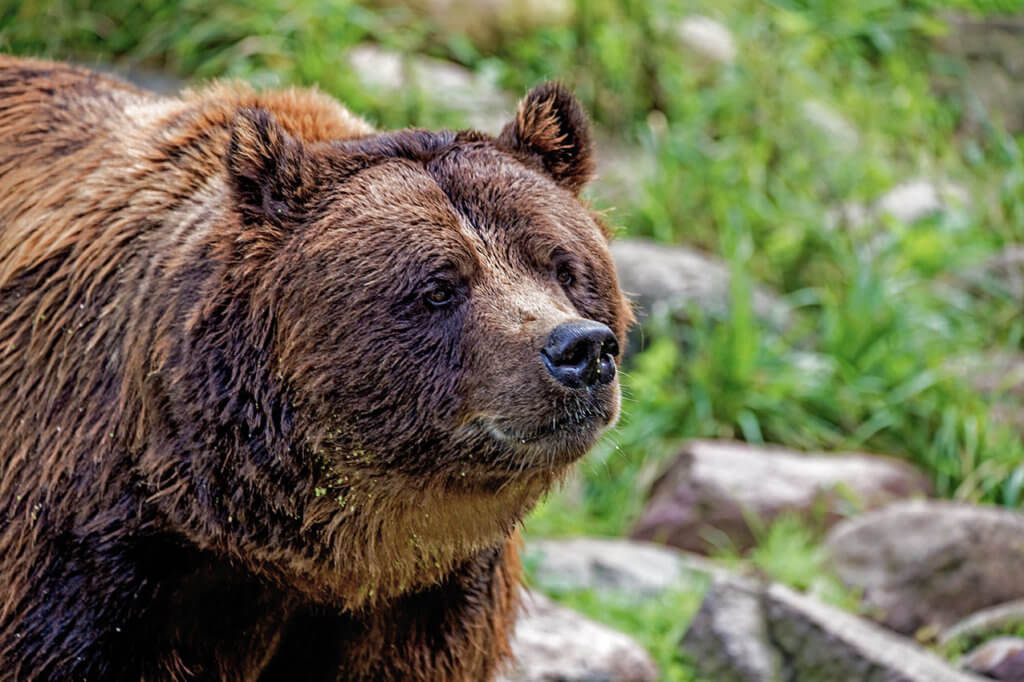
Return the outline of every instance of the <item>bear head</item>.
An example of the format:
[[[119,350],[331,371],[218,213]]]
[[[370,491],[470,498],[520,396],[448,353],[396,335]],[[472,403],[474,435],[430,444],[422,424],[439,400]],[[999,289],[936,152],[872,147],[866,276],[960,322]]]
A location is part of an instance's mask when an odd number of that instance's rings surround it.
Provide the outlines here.
[[[609,256],[607,228],[578,196],[593,171],[593,149],[586,118],[575,98],[558,84],[532,89],[498,138],[475,132],[398,131],[339,141],[308,143],[290,135],[266,109],[240,108],[232,124],[224,163],[233,219],[207,255],[218,266],[213,291],[189,320],[175,356],[181,371],[165,404],[185,413],[173,422],[192,429],[191,500],[174,494],[175,517],[217,546],[286,581],[354,603],[354,594],[397,593],[414,583],[434,579],[476,549],[502,542],[525,512],[618,417],[620,392],[616,368],[631,315]],[[168,490],[180,479],[163,463],[152,467],[167,477],[156,486]],[[198,497],[211,509],[195,513]]]

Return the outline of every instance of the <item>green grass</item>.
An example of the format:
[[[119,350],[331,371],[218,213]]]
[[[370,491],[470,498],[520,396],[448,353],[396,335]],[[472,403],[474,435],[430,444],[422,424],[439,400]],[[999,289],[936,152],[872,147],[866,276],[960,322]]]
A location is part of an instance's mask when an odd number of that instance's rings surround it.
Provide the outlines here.
[[[988,631],[980,633],[976,636],[967,636],[956,638],[939,647],[939,652],[950,660],[954,660],[980,646],[985,642],[1000,637],[1011,637],[1024,638],[1024,622],[1005,625],[1005,627],[994,628]]]
[[[227,4],[188,0],[131,2],[127,0],[15,1],[0,5],[0,49],[18,53],[119,63],[167,71],[185,78],[240,77],[262,84],[317,84],[384,126],[460,124],[461,116],[412,91],[389,96],[367,92],[342,61],[346,48],[367,41],[456,61],[518,93],[545,77],[571,83],[606,134],[645,150],[656,166],[648,181],[610,214],[624,234],[695,246],[726,260],[735,269],[729,313],[654,320],[646,333],[650,345],[623,369],[624,399],[622,424],[588,457],[570,494],[552,494],[528,521],[529,535],[623,534],[641,507],[647,484],[687,437],[726,437],[813,450],[867,450],[903,457],[925,470],[941,495],[1019,507],[1024,486],[1024,445],[1019,434],[990,418],[990,400],[944,370],[949,357],[998,349],[1024,351],[1024,309],[1000,289],[949,295],[953,274],[1010,244],[1024,242],[1024,144],[990,120],[969,136],[959,129],[964,104],[955,94],[937,95],[932,82],[961,78],[964,68],[933,50],[934,39],[946,31],[941,12],[952,7],[982,13],[1024,9],[1020,0],[654,0],[580,1],[574,19],[514,38],[489,51],[400,11],[375,11],[349,0],[256,0]],[[641,606],[610,603],[598,595],[566,594],[559,599],[634,634],[655,654],[668,680],[694,679],[674,646],[697,599],[689,593]],[[850,201],[868,205],[897,183],[917,177],[945,178],[969,190],[971,202],[907,226],[887,218],[862,226],[834,225],[834,208]],[[821,591],[847,607],[855,600],[822,581],[819,542],[795,519],[765,528],[757,548],[743,561],[798,588]],[[692,11],[710,14],[728,24],[741,48],[733,65],[709,65],[680,49],[673,26]],[[779,330],[756,319],[750,302],[754,283],[772,286],[792,308],[790,324]],[[855,145],[838,144],[806,123],[807,101],[833,108],[858,132]]]
[[[716,557],[726,564],[734,566],[736,570],[748,570],[801,591],[810,592],[827,603],[837,607],[853,611],[858,609],[860,595],[846,588],[829,568],[819,532],[810,526],[807,520],[791,514],[784,514],[770,524],[758,523],[758,519],[751,519],[755,533],[756,545],[750,552],[742,556],[730,550],[721,551]]]
[[[678,646],[691,619],[699,607],[702,596],[702,592],[689,590],[674,590],[661,595],[656,599],[637,601],[586,591],[565,592],[552,596],[559,602],[602,623],[629,634],[647,649],[659,666],[662,682],[714,682],[700,677]]]

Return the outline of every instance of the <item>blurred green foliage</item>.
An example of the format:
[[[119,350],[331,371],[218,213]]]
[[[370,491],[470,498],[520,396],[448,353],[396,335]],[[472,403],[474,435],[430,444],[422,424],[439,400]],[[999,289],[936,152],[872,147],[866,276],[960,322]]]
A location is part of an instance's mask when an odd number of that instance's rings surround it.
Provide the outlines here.
[[[317,84],[384,126],[459,124],[459,116],[412,92],[370,93],[344,64],[345,49],[363,42],[454,60],[516,92],[553,76],[572,84],[606,135],[644,150],[654,159],[654,170],[610,215],[626,235],[691,245],[722,257],[734,270],[728,315],[700,312],[651,321],[647,346],[625,369],[622,424],[587,459],[569,494],[551,496],[528,522],[534,534],[623,534],[641,505],[647,484],[685,437],[721,437],[823,450],[861,449],[905,457],[929,472],[940,494],[1019,507],[1024,486],[1024,446],[1018,433],[991,418],[991,397],[977,394],[946,368],[951,357],[1024,346],[1024,310],[1002,287],[965,293],[953,286],[953,274],[1024,238],[1024,143],[988,120],[971,132],[960,126],[965,104],[953,91],[933,84],[963,77],[962,66],[935,51],[935,40],[947,31],[942,13],[953,8],[980,13],[1024,10],[1021,0],[579,0],[571,22],[539,28],[486,49],[400,9],[381,9],[349,0],[247,0],[230,4],[195,0],[8,0],[0,3],[0,50],[159,69],[191,79],[238,76],[262,85]],[[655,653],[669,680],[694,679],[675,651],[682,614],[697,608],[692,594],[650,606],[608,604],[596,595],[576,594],[562,600],[637,635]],[[908,225],[886,217],[862,226],[837,218],[836,208],[854,202],[868,205],[901,181],[922,177],[948,178],[969,190],[969,203]],[[789,521],[768,528],[750,561],[768,574],[801,588],[812,587],[820,571],[815,539]],[[689,13],[709,14],[729,26],[740,48],[735,63],[722,65],[695,59],[680,48],[676,26]],[[770,285],[793,309],[782,329],[756,319],[751,296],[755,283]],[[845,143],[809,124],[808,102],[839,112],[857,133]]]

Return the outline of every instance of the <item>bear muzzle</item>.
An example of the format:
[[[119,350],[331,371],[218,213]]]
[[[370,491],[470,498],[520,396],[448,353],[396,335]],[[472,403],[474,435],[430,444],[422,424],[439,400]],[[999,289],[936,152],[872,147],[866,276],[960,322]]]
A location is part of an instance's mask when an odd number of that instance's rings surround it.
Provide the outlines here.
[[[619,344],[612,330],[604,324],[589,319],[561,324],[552,331],[541,353],[542,359],[548,371],[560,384],[573,389],[591,388],[599,384],[607,384],[614,380],[616,371],[615,358],[619,352]]]

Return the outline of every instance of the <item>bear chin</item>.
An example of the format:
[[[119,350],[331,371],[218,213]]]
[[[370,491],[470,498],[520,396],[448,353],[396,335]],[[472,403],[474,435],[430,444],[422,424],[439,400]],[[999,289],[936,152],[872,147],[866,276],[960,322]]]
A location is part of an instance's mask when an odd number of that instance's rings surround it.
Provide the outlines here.
[[[585,455],[598,440],[603,432],[614,425],[617,415],[617,409],[615,418],[602,413],[573,415],[557,418],[552,418],[550,422],[521,425],[493,419],[481,419],[481,423],[476,428],[486,433],[499,447],[513,454],[513,461],[519,461],[518,471],[530,471],[547,468],[559,469],[573,463]]]

